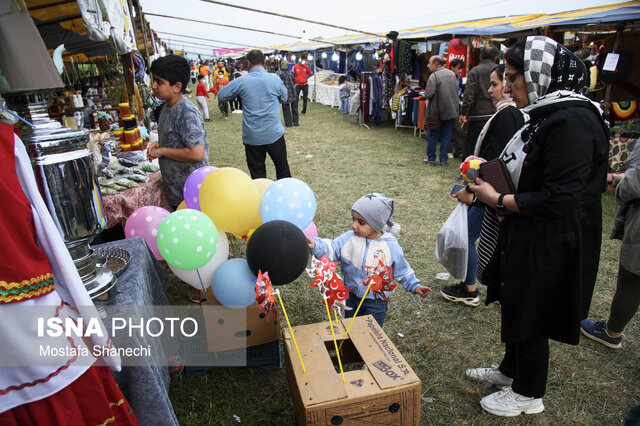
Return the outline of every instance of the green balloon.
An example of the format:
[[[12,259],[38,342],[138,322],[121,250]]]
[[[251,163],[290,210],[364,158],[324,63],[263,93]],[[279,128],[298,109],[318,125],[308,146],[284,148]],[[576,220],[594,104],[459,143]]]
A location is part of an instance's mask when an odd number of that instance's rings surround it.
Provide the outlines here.
[[[158,248],[161,254],[170,265],[178,269],[189,270],[200,268],[209,262],[216,252],[218,240],[218,233],[216,227],[208,216],[199,211],[191,209],[182,209],[172,213],[165,218],[158,228],[157,239]]]

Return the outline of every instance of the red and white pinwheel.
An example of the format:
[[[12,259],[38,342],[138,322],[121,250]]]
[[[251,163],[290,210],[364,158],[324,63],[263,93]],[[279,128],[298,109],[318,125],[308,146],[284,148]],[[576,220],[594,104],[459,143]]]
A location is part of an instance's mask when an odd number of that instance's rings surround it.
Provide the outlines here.
[[[323,296],[323,300],[327,303],[330,308],[335,306],[338,309],[347,309],[345,302],[349,295],[348,289],[345,286],[340,276],[335,272],[338,262],[330,262],[326,254],[319,260],[312,256],[312,267],[307,269],[308,276],[315,279],[308,285],[318,287]]]
[[[258,302],[259,308],[265,312],[268,316],[272,311],[277,320],[276,302],[275,297],[276,294],[267,272],[263,273],[259,270],[259,271],[255,287],[256,295],[256,301]]]
[[[385,291],[393,291],[397,285],[392,283],[393,282],[392,267],[387,268],[380,258],[378,265],[374,267],[366,267],[368,276],[362,283],[365,287],[371,285],[370,289],[373,293],[375,298],[381,298],[389,303],[389,299],[385,296]]]

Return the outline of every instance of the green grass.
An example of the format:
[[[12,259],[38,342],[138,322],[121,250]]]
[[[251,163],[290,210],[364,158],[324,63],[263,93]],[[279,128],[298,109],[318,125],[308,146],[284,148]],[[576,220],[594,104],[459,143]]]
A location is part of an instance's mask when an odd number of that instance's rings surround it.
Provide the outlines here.
[[[435,257],[434,250],[437,232],[456,204],[448,195],[457,174],[458,160],[451,160],[448,169],[422,165],[426,140],[415,137],[410,129],[394,129],[390,123],[368,129],[357,124],[354,117],[343,118],[337,109],[310,102],[307,116],[300,119],[300,127],[289,128],[285,135],[292,175],[310,185],[317,198],[316,224],[322,237],[335,237],[350,228],[350,207],[357,198],[371,191],[382,192],[396,200],[395,220],[403,226],[399,241],[419,279],[435,291],[425,299],[405,293],[400,285],[392,297],[384,329],[422,381],[422,396],[433,398],[433,402],[421,403],[421,424],[619,424],[626,410],[640,399],[640,352],[638,318],[634,318],[627,328],[623,348],[615,351],[583,338],[577,347],[552,342],[545,413],[508,419],[499,418],[483,412],[477,401],[494,390],[464,378],[464,369],[499,363],[503,354],[498,306],[463,307],[446,301],[439,295],[440,286],[455,283],[452,278],[447,282],[435,280],[435,274],[444,270]],[[232,415],[240,416],[243,424],[295,424],[295,417],[286,381],[285,370],[267,371],[257,368],[223,368],[209,371],[204,377],[192,378],[180,377],[171,384],[170,396],[180,423],[184,425],[237,424]],[[616,208],[612,192],[603,195],[604,216],[601,263],[590,317],[598,319],[606,318],[615,286],[620,243],[608,239]],[[231,113],[228,120],[219,120],[216,102],[210,103],[212,121],[207,124],[211,165],[234,167],[247,171],[241,137],[241,115]],[[326,315],[315,288],[308,287],[309,278],[303,277],[281,289],[293,326],[323,321]],[[173,303],[186,305],[189,289],[174,278],[168,293]],[[243,257],[243,242],[233,238],[236,254]],[[268,178],[275,179],[273,164],[267,159]]]

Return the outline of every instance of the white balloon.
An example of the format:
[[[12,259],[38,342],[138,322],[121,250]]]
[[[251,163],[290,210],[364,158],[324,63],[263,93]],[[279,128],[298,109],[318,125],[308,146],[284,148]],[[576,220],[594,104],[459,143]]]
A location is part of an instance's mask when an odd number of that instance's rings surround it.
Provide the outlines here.
[[[213,276],[218,267],[223,263],[228,260],[229,252],[229,242],[225,232],[218,230],[218,244],[216,252],[209,262],[200,268],[192,270],[184,270],[178,269],[169,264],[169,268],[179,279],[197,289],[202,291],[202,285],[204,285],[205,290],[211,286]],[[200,277],[203,280],[201,285]],[[198,275],[198,271],[200,275],[199,279]]]

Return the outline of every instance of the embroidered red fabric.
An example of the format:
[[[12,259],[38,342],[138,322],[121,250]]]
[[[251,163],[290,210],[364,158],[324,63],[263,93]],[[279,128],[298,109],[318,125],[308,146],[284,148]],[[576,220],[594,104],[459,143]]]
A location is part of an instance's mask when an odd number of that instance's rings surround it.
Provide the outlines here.
[[[0,123],[0,191],[0,202],[2,206],[0,210],[0,303],[11,303],[42,296],[53,291],[53,282],[50,265],[45,254],[37,245],[35,239],[35,231],[30,204],[21,188],[15,169],[14,146],[14,136],[13,127],[5,123]]]
[[[5,426],[68,425],[141,425],[107,368],[93,366],[71,384],[58,392],[44,399],[21,405],[0,414],[0,424]]]

